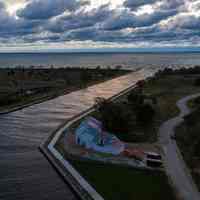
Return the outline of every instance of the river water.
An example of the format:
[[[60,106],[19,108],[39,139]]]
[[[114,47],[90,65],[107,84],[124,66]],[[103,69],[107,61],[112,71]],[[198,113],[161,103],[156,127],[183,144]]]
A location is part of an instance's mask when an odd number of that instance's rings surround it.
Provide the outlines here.
[[[46,102],[39,104],[11,113],[3,115],[0,115],[0,191],[0,200],[43,200],[68,199],[66,200],[76,199],[76,197],[69,187],[64,183],[41,153],[39,152],[38,147],[44,139],[48,137],[60,124],[65,122],[66,120],[90,107],[93,103],[95,97],[99,96],[108,98],[128,87],[138,80],[142,79],[150,73],[149,71],[141,70],[97,85],[62,96]]]

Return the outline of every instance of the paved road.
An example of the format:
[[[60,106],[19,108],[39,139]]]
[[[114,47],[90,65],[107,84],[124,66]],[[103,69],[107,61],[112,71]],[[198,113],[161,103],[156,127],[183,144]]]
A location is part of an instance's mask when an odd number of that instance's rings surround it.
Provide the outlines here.
[[[179,124],[183,122],[183,117],[191,112],[190,111],[190,110],[187,106],[187,102],[192,99],[196,97],[200,96],[200,94],[194,94],[196,95],[191,95],[186,97],[182,99],[177,102],[177,105],[180,110],[180,114],[176,117],[162,124],[159,130],[159,140],[163,148],[165,154],[164,159],[165,164],[167,173],[171,179],[174,185],[174,186],[180,195],[180,197],[184,200],[200,200],[200,195],[196,186],[193,181],[188,168],[187,167],[177,146],[176,141],[171,139],[170,136],[175,134],[174,130]]]
[[[45,138],[46,138],[62,123],[73,116],[85,110],[93,104],[94,97],[100,96],[108,98],[128,87],[136,82],[136,81],[145,77],[145,72],[137,72],[96,85],[83,90],[77,91],[40,104],[29,107],[22,110],[0,116],[0,200],[53,200],[57,199],[62,200],[75,200],[76,196],[72,192],[70,188],[66,186],[42,154],[38,151],[38,147]]]

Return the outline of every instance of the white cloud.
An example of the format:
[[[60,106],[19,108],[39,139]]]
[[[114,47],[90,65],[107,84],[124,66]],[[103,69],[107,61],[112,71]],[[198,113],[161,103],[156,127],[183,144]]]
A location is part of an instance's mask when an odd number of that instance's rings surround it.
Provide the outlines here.
[[[179,45],[192,45],[200,43],[200,31],[198,30],[200,21],[200,0],[137,0],[137,10],[131,7],[134,0],[89,0],[91,5],[77,6],[77,9],[67,9],[68,3],[65,9],[61,9],[47,17],[49,9],[45,7],[43,15],[39,16],[40,12],[36,13],[36,17],[31,17],[28,14],[32,13],[32,8],[36,8],[35,11],[38,11],[37,6],[30,6],[29,12],[23,12],[27,3],[43,1],[46,2],[47,0],[0,0],[6,5],[6,10],[0,9],[1,22],[0,27],[0,43],[1,49],[13,48],[22,49],[32,48],[36,49],[40,48],[44,49],[49,48],[58,48],[62,49],[66,48],[117,47],[130,47],[170,45],[174,44]],[[69,0],[72,1],[82,2],[86,0]],[[59,2],[63,0],[48,0],[54,2]],[[102,9],[101,5],[109,5]],[[57,9],[57,4],[52,7]],[[130,3],[128,4],[124,3],[125,1]],[[21,16],[19,13],[21,9]],[[18,12],[18,19],[16,14]]]

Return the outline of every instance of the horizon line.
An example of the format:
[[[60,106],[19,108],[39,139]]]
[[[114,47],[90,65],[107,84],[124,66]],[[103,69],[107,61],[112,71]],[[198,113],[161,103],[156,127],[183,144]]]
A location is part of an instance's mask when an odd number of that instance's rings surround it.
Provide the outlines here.
[[[142,47],[138,48],[89,48],[69,49],[51,49],[31,50],[10,50],[0,51],[0,54],[13,53],[21,53],[25,54],[32,53],[200,53],[200,47],[150,47],[148,48]]]

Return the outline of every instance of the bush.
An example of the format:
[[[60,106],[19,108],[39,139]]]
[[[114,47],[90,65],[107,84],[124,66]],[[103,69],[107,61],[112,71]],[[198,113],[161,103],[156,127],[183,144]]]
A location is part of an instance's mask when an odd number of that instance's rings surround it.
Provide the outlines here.
[[[128,96],[128,101],[132,106],[136,108],[144,103],[144,96],[141,91],[137,90],[133,90]]]
[[[197,78],[194,82],[194,86],[200,86],[200,78]]]
[[[96,101],[96,106],[98,111],[100,115],[100,117],[105,129],[110,132],[118,134],[122,134],[129,131],[129,127],[130,113],[127,109],[123,107],[125,105],[116,103],[104,99],[102,98],[97,98]]]
[[[3,106],[7,106],[18,102],[22,99],[17,95],[13,95],[13,96],[4,97],[0,98],[0,105]]]
[[[154,117],[155,113],[155,112],[151,105],[149,104],[144,104],[142,105],[141,105],[139,109],[137,111],[137,116],[136,114],[137,121],[138,123],[147,124],[151,123]]]
[[[200,105],[200,97],[198,97],[194,99],[194,103],[197,104],[195,105],[199,107]]]
[[[200,108],[198,108],[198,109],[191,113],[185,116],[184,119],[187,126],[192,126],[197,123],[198,120],[200,116]]]

